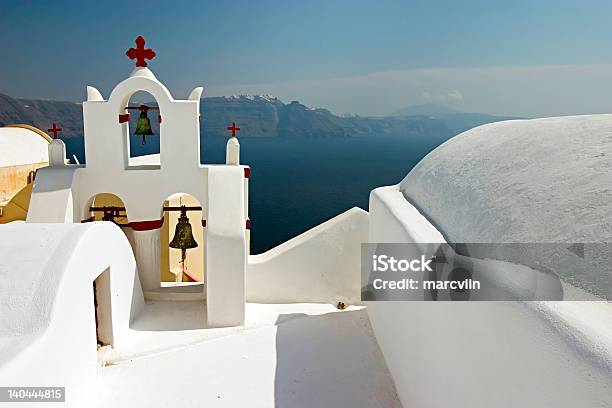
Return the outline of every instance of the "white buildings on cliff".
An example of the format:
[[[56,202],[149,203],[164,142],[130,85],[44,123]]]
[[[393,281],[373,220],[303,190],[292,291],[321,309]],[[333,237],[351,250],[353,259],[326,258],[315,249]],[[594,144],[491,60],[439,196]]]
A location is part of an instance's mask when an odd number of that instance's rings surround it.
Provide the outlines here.
[[[608,242],[612,241],[610,188],[612,115],[603,115],[505,122],[477,128],[458,136],[431,152],[400,184],[377,189],[371,192],[369,211],[354,208],[261,255],[249,255],[248,187],[250,167],[240,164],[238,139],[229,138],[226,165],[200,164],[199,104],[203,89],[197,86],[185,100],[176,100],[145,64],[153,55],[140,40],[128,54],[137,59],[137,68],[106,97],[90,86],[83,107],[87,165],[67,164],[63,141],[39,139],[48,150],[12,166],[33,166],[37,176],[23,187],[31,189],[25,220],[0,225],[0,386],[66,386],[66,406],[148,406],[411,407],[599,407],[612,405],[612,306],[605,302],[366,302],[361,302],[361,244],[369,242],[428,243],[461,242]],[[131,95],[142,90],[151,94],[157,103],[161,145],[160,154],[136,158],[130,153],[129,113],[149,111],[129,104]],[[187,249],[187,262],[178,254],[182,244],[172,238],[184,212],[198,247]],[[605,269],[594,281],[583,281],[582,291],[609,283],[611,274]],[[0,163],[16,155],[10,150],[0,150]],[[14,129],[1,128],[0,147],[8,136]],[[177,277],[177,283],[162,282],[164,274]]]

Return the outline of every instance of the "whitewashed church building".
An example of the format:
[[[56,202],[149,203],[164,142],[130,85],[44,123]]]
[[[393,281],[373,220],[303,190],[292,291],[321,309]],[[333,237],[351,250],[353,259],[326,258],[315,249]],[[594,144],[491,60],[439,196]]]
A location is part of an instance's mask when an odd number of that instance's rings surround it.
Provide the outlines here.
[[[478,127],[453,138],[430,153],[398,184],[372,190],[368,210],[352,209],[260,255],[249,254],[249,166],[241,163],[236,123],[231,124],[225,164],[200,164],[200,100],[204,88],[196,86],[185,99],[176,99],[146,65],[155,55],[140,36],[128,54],[137,67],[106,96],[90,85],[83,106],[86,165],[67,158],[62,140],[44,140],[42,156],[28,159],[35,173],[23,188],[31,189],[24,219],[0,224],[0,386],[65,387],[65,407],[175,406],[217,407],[600,407],[612,406],[612,305],[587,289],[611,283],[612,271],[604,269],[596,282],[563,282],[565,292],[587,291],[593,302],[362,302],[361,243],[532,242],[612,242],[612,114],[510,121]],[[129,141],[134,133],[145,138],[150,121],[159,123],[160,154],[134,157]],[[157,106],[134,105],[129,101],[136,92],[150,93]],[[16,128],[0,128],[0,147],[8,134]],[[12,157],[9,149],[0,151],[0,164]]]

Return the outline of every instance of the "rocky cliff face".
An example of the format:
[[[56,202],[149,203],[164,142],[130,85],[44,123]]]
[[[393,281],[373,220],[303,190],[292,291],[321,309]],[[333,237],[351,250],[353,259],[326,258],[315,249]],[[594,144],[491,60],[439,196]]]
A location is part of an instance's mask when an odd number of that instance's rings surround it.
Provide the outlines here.
[[[279,111],[284,105],[281,101],[275,98],[266,96],[240,97],[218,97],[202,98],[201,103],[201,121],[202,133],[206,136],[228,136],[227,126],[234,122],[241,128],[238,136],[253,137],[278,137]]]
[[[351,132],[342,125],[341,118],[335,116],[325,109],[310,109],[296,101],[290,103],[279,108],[279,118],[278,135],[282,137],[299,137],[303,138],[322,137],[346,137],[351,136]]]
[[[57,122],[59,127],[63,129],[61,137],[81,137],[83,133],[82,110],[82,106],[78,103],[58,101],[36,100],[16,99],[0,93],[0,126],[11,124],[29,124],[44,130],[50,128],[53,121]]]
[[[260,137],[305,138],[325,137],[329,138],[390,135],[401,136],[423,135],[450,136],[454,132],[441,121],[423,116],[372,118],[355,116],[349,117],[336,116],[326,109],[310,108],[296,101],[286,104],[276,98],[268,96],[241,96],[237,97],[213,97],[201,99],[201,131],[204,136],[221,137],[228,137],[227,127],[234,121],[241,129],[239,137]],[[31,124],[45,131],[55,120],[62,129],[61,138],[82,137],[83,132],[82,115],[82,106],[76,103],[56,101],[19,99],[0,94],[0,126],[13,123]],[[157,124],[152,119],[152,125],[156,131]]]
[[[308,107],[296,101],[286,104],[276,98],[265,96],[242,96],[240,97],[215,97],[203,99],[201,104],[203,133],[207,136],[227,136],[226,126],[235,121],[241,128],[240,136],[249,137],[270,137],[293,138],[381,136],[388,135],[401,136],[424,135],[450,136],[453,131],[441,121],[423,116],[374,118],[354,116],[346,117],[337,116],[325,109]]]

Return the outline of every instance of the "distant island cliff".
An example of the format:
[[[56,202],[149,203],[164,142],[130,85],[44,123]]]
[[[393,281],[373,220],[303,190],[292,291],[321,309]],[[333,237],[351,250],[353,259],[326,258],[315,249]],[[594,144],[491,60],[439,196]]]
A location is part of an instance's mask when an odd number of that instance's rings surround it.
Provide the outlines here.
[[[285,103],[277,98],[266,95],[252,96],[210,97],[201,99],[201,132],[204,136],[219,137],[227,137],[226,127],[234,121],[241,127],[240,137],[318,138],[333,138],[375,136],[399,136],[403,137],[432,135],[449,136],[477,125],[507,119],[503,117],[480,114],[472,114],[455,111],[442,115],[436,114],[428,115],[424,105],[416,109],[408,108],[386,117],[338,116],[324,108],[310,108],[296,101]],[[46,130],[54,120],[62,127],[61,138],[79,137],[83,136],[82,108],[78,103],[61,101],[18,99],[0,93],[0,126],[23,122]],[[433,113],[437,113],[433,107],[428,106]],[[157,124],[152,122],[155,130]]]

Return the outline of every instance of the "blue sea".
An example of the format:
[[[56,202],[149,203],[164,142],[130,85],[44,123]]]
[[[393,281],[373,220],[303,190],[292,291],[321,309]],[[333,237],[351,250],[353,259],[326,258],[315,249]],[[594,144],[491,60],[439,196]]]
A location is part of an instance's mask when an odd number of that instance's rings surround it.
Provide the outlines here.
[[[442,136],[430,135],[426,137],[382,137],[333,139],[323,138],[299,139],[269,138],[241,138],[241,163],[250,165],[252,170],[249,187],[249,216],[251,220],[251,253],[255,254],[263,252],[355,206],[368,210],[369,191],[377,187],[398,183],[420,159],[448,138]],[[203,137],[202,150],[203,163],[224,163],[226,139]],[[133,138],[132,149],[137,149],[138,155],[159,152],[159,139],[151,136],[145,146],[140,145],[140,141]],[[74,153],[81,162],[85,162],[83,140],[74,138],[65,140],[70,158]]]

